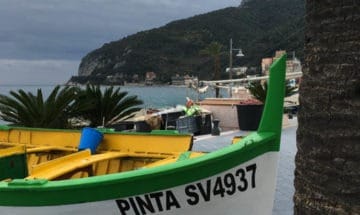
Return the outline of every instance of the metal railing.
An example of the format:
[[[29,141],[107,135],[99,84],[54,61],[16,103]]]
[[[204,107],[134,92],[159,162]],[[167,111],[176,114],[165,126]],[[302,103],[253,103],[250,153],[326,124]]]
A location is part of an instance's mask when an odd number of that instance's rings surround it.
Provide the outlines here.
[[[238,83],[242,83],[251,81],[266,80],[270,77],[268,76],[258,76],[260,77],[256,77],[237,79],[222,80],[210,81],[200,81],[207,85],[223,84]],[[301,72],[294,72],[290,73],[287,73],[286,75],[286,79],[292,79],[301,77],[303,73]]]

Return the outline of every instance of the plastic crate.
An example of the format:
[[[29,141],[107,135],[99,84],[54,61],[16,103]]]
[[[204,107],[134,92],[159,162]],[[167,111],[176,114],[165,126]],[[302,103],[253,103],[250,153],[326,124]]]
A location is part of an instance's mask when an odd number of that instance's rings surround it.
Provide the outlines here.
[[[163,122],[162,129],[169,129],[169,127],[176,127],[176,121],[179,117],[184,116],[185,112],[183,111],[175,111],[177,112],[172,112],[161,114],[161,117]]]
[[[194,134],[199,132],[200,130],[199,126],[197,122],[197,118],[200,118],[201,121],[201,116],[187,116],[185,117],[181,117],[176,120],[176,130],[178,130],[180,134],[181,133],[194,133]]]

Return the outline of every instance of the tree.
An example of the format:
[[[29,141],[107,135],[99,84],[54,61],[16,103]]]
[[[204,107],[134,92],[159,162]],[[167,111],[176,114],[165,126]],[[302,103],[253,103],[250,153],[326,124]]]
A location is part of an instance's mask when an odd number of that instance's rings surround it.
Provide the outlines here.
[[[265,103],[267,92],[268,86],[266,80],[263,84],[259,81],[254,81],[256,82],[250,82],[248,87],[247,87],[251,94],[257,99],[263,103]],[[285,97],[292,96],[297,88],[295,87],[291,87],[288,83],[285,88]]]
[[[10,91],[10,96],[0,95],[0,118],[5,121],[12,123],[17,126],[52,128],[65,128],[69,126],[68,119],[75,115],[78,110],[79,106],[75,105],[74,101],[78,94],[78,88],[68,87],[61,88],[60,86],[56,86],[45,101],[43,98],[43,93],[39,88],[36,95],[19,89],[18,92]]]
[[[138,96],[128,96],[128,92],[124,91],[120,91],[120,88],[110,87],[106,88],[102,91],[99,86],[87,85],[86,89],[82,90],[81,96],[78,98],[77,103],[81,103],[88,102],[90,108],[81,112],[80,115],[85,119],[90,121],[90,126],[108,126],[129,118],[133,116],[135,112],[139,111],[141,108],[137,107],[144,103],[136,97]]]
[[[205,55],[207,55],[213,58],[214,64],[214,73],[213,80],[219,80],[221,77],[221,72],[220,57],[222,53],[222,46],[220,43],[216,42],[212,42],[206,47],[200,51],[200,54]],[[219,95],[219,89],[217,86],[215,90],[216,92],[216,96],[218,99]]]
[[[300,89],[300,102],[301,106],[298,117],[297,144],[298,150],[295,160],[296,164],[295,175],[294,213],[299,215],[314,214],[360,214],[360,74],[359,70],[360,48],[360,27],[359,22],[360,18],[359,1],[343,1],[331,0],[327,1],[313,0],[307,0],[305,50],[305,63],[303,69],[303,78]]]

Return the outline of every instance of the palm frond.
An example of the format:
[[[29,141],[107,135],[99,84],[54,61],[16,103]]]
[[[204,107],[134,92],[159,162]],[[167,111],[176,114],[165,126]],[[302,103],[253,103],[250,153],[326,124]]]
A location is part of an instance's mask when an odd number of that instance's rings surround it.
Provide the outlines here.
[[[88,85],[84,91],[82,92],[82,96],[79,97],[77,103],[87,102],[91,101],[91,108],[88,109],[81,112],[81,116],[85,119],[91,121],[91,126],[98,126],[103,125],[107,126],[116,123],[129,117],[136,111],[141,110],[138,106],[144,103],[136,97],[138,96],[128,96],[128,92],[124,91],[121,91],[121,88],[108,87],[102,90],[100,86]]]
[[[266,81],[262,83],[260,81],[256,81],[254,82],[250,82],[247,88],[254,97],[260,101],[264,103],[265,103],[268,87],[267,83]],[[286,84],[285,91],[285,97],[287,97],[293,94],[297,88],[296,87],[292,87],[288,84]]]
[[[68,126],[68,119],[72,116],[68,113],[75,112],[76,106],[73,106],[75,99],[78,95],[75,93],[77,89],[73,88],[56,86],[51,92],[45,101],[41,89],[38,89],[36,95],[29,92],[27,93],[21,89],[16,92],[10,91],[10,96],[0,95],[0,117],[2,120],[7,121],[19,126],[37,127],[54,128],[64,128]]]

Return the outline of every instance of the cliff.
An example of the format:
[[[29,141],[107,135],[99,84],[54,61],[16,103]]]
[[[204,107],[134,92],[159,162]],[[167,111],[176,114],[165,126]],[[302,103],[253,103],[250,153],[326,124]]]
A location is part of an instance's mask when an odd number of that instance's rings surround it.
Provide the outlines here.
[[[261,58],[272,56],[276,50],[296,51],[297,57],[303,58],[303,33],[305,5],[303,0],[246,0],[238,7],[231,7],[196,16],[181,20],[174,21],[162,27],[140,32],[122,39],[104,44],[102,47],[89,53],[83,58],[79,67],[78,75],[86,81],[86,78],[102,80],[101,83],[107,83],[115,77],[119,80],[132,81],[137,79],[144,80],[146,72],[155,72],[157,81],[165,83],[170,81],[171,77],[176,74],[182,75],[186,74],[198,76],[202,79],[212,79],[213,62],[210,57],[200,55],[199,51],[203,49],[213,41],[223,44],[223,53],[221,58],[222,76],[226,77],[225,69],[229,62],[229,39],[233,38],[234,47],[243,49],[245,56],[239,59],[234,58],[234,66],[260,66]],[[75,77],[72,81],[77,82]]]

